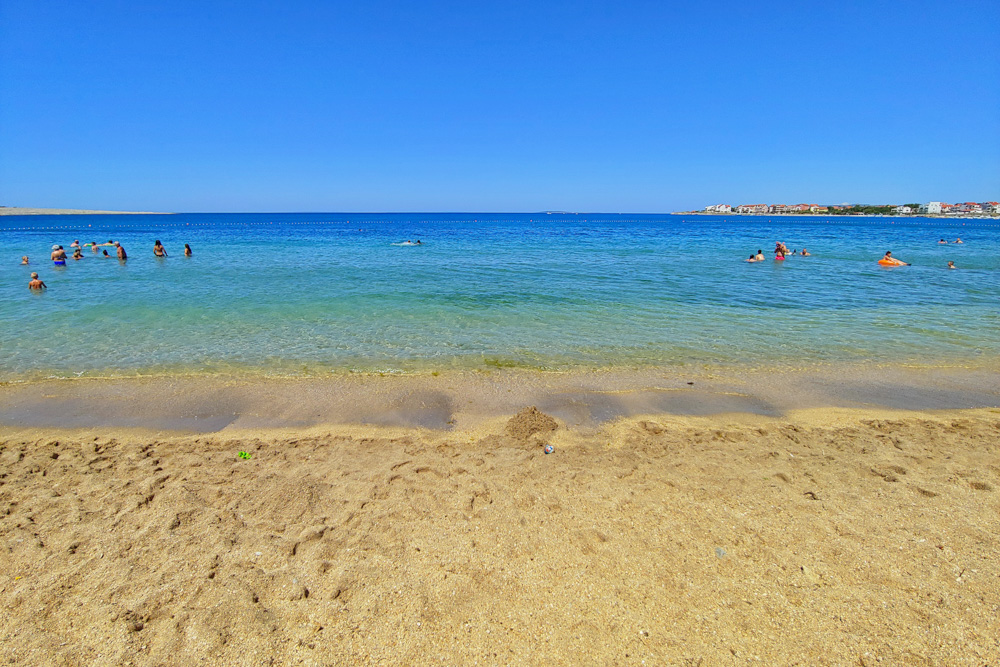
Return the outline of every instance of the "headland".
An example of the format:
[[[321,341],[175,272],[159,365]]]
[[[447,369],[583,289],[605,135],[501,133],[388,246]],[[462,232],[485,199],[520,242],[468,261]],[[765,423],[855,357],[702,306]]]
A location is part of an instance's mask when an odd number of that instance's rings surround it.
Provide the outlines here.
[[[98,210],[72,209],[48,208],[16,207],[0,206],[0,216],[23,215],[115,215],[168,215],[171,213],[160,212],[138,211],[120,211]]]

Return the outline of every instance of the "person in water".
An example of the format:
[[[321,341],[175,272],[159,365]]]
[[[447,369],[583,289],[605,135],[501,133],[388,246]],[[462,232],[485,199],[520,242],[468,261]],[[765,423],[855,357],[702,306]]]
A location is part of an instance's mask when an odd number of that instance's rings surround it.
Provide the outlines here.
[[[103,257],[110,257],[110,256],[107,250],[103,250]]]
[[[80,247],[80,243],[79,240],[74,240],[73,243],[71,243],[70,247],[73,248],[78,248]]]
[[[160,240],[156,240],[153,248],[154,256],[159,257],[167,257],[167,253],[166,253],[165,249],[161,243]]]
[[[807,250],[806,248],[803,248],[800,254],[802,256],[809,256],[811,255]]]
[[[66,262],[67,256],[65,251],[61,245],[54,245],[53,250],[51,254],[51,258],[55,265],[64,265]]]
[[[939,244],[946,244],[948,243],[945,239],[941,238],[938,243]]]
[[[890,264],[900,266],[907,266],[911,264],[909,264],[891,256],[892,255],[891,251],[887,251],[881,261]]]
[[[184,256],[189,257],[193,256],[192,255],[192,251],[189,245],[190,244],[185,243],[184,246]]]
[[[964,242],[959,238],[957,238],[955,242],[957,244],[961,244]]]
[[[765,257],[762,251],[762,249],[758,249],[757,253],[755,257],[756,261],[764,261]]]
[[[749,258],[744,262],[748,262],[753,263],[758,261],[755,254],[754,256],[753,254],[749,256]]]
[[[117,249],[117,255],[118,259],[123,261],[127,259],[127,254],[124,248],[117,242],[114,244]]]
[[[29,289],[36,290],[47,289],[47,285],[39,279],[39,276],[37,272],[31,272],[31,280],[29,283]]]
[[[23,256],[22,259],[21,264],[23,265],[27,265],[29,264],[29,260],[28,256]]]
[[[956,267],[954,263],[954,261],[948,261],[947,266],[948,269],[956,269]]]
[[[73,255],[73,259],[75,260],[79,260],[83,258],[82,250],[78,246],[74,251]]]

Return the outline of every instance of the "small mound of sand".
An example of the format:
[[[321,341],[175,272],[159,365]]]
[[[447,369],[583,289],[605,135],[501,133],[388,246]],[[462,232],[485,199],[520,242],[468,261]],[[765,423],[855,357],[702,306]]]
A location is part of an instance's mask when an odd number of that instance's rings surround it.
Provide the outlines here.
[[[537,433],[546,433],[554,431],[559,427],[554,418],[541,412],[534,405],[523,409],[508,421],[505,430],[510,437],[520,440],[526,440]]]

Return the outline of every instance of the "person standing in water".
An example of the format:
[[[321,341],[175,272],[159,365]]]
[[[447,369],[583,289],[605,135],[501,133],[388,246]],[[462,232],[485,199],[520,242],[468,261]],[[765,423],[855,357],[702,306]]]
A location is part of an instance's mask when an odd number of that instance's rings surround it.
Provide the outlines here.
[[[187,257],[191,257],[192,255],[192,251],[189,245],[190,244],[185,243],[184,248],[184,256]]]
[[[31,272],[31,280],[29,283],[29,289],[34,290],[38,290],[47,289],[47,286],[44,282],[40,280],[37,272]]]
[[[54,245],[53,250],[51,254],[51,258],[55,265],[65,265],[67,257],[65,250],[63,249],[61,245]]]
[[[127,259],[127,254],[124,248],[117,242],[114,244],[117,249],[117,255],[118,259],[123,261]]]
[[[167,257],[167,253],[166,253],[165,249],[161,243],[160,240],[156,240],[153,248],[154,256],[159,257]]]

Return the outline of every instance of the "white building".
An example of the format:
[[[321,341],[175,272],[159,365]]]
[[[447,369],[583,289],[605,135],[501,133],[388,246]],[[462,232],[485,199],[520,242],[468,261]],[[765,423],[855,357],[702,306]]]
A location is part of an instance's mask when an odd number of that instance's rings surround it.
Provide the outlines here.
[[[754,204],[752,205],[741,205],[737,207],[737,212],[745,214],[767,214],[769,211],[769,206],[766,204]]]
[[[914,212],[911,206],[901,205],[893,207],[893,213],[897,215],[908,215]]]
[[[708,206],[704,209],[706,213],[725,213],[727,214],[732,212],[732,206],[727,204],[720,204],[716,205],[712,205]]]
[[[923,214],[942,214],[942,202],[928,202],[930,203],[920,205],[918,211]]]

